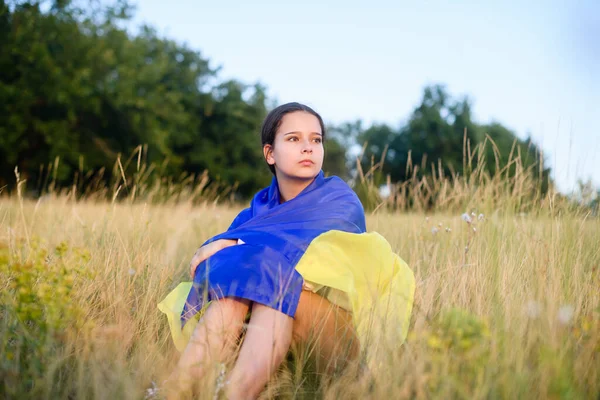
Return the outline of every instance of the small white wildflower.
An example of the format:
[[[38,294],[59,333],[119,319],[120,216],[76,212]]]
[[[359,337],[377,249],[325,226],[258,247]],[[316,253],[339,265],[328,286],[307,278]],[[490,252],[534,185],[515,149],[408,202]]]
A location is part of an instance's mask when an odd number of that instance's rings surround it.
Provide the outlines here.
[[[471,215],[474,219],[476,216],[475,212],[472,212]]]
[[[567,305],[559,308],[559,310],[557,316],[558,321],[562,324],[565,325],[569,324],[574,314],[574,307],[569,305]]]
[[[158,387],[154,381],[152,381],[152,385],[151,387],[146,389],[146,394],[144,398],[146,400],[154,399],[158,398],[159,393],[160,391]]]
[[[525,311],[527,316],[532,319],[536,319],[540,315],[541,307],[540,303],[536,301],[530,301],[526,304]]]
[[[449,233],[451,232],[451,228],[447,227],[446,226],[445,230],[448,234]]]
[[[469,224],[473,221],[472,220],[470,216],[468,215],[470,214],[465,213],[461,215],[462,220]]]
[[[478,215],[478,220],[480,221],[484,219],[484,214],[482,213]]]
[[[442,227],[442,223],[440,223],[442,222],[438,223],[438,227],[441,228]]]
[[[440,230],[436,227],[434,227],[431,229],[431,233],[434,235],[438,233],[439,231]]]
[[[429,221],[429,217],[426,217],[425,220],[427,223]]]
[[[473,227],[473,232],[477,232],[477,231],[476,227]]]
[[[132,268],[131,267],[128,271],[129,276],[131,276],[135,275],[136,271],[136,270]]]
[[[468,246],[465,246],[465,252],[468,252],[469,248]]]

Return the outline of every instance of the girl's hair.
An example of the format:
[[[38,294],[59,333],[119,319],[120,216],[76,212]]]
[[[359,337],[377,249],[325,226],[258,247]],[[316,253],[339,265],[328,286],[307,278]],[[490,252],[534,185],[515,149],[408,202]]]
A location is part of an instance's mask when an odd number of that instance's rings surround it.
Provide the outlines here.
[[[290,102],[277,107],[268,113],[262,125],[261,134],[262,146],[268,144],[273,146],[277,130],[280,126],[283,118],[286,114],[300,111],[310,113],[318,119],[321,128],[322,138],[323,142],[325,139],[325,127],[322,119],[320,115],[310,107],[300,103],[294,102]],[[275,167],[272,165],[268,165],[274,176],[275,174]]]

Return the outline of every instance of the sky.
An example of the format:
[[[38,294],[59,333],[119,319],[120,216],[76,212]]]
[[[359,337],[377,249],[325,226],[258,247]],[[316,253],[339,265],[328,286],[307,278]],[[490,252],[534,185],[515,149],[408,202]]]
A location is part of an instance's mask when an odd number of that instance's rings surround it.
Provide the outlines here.
[[[420,102],[424,86],[443,83],[454,98],[466,96],[472,101],[475,122],[501,122],[523,139],[529,134],[543,150],[559,189],[564,192],[572,192],[578,179],[590,179],[600,189],[600,53],[600,2],[596,0],[568,1],[464,1],[460,2],[436,1],[364,1],[342,0],[289,2],[273,1],[137,0],[132,27],[149,23],[163,36],[186,44],[210,60],[212,67],[221,67],[219,75],[222,80],[232,78],[250,84],[258,82],[266,86],[269,98],[278,104],[296,100],[311,105],[329,124],[361,119],[367,124],[375,122],[400,126]]]

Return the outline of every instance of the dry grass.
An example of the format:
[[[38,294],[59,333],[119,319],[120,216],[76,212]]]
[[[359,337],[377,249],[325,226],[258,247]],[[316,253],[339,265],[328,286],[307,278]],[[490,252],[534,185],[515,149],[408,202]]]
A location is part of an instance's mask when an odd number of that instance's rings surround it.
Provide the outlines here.
[[[417,289],[409,339],[403,345],[391,338],[370,377],[357,381],[350,372],[333,380],[317,380],[308,365],[288,361],[263,397],[296,398],[599,398],[600,389],[600,225],[597,218],[559,205],[558,197],[552,194],[529,201],[526,215],[509,191],[497,192],[498,184],[517,192],[519,199],[529,198],[511,182],[491,179],[481,186],[458,182],[431,212],[390,213],[384,206],[367,216],[368,228],[382,233],[416,273]],[[227,228],[239,208],[181,200],[166,204],[144,204],[141,200],[112,202],[51,193],[37,201],[25,200],[17,193],[0,198],[0,287],[2,294],[0,332],[0,398],[33,398],[141,399],[152,381],[160,382],[170,371],[177,356],[169,337],[166,321],[155,305],[187,275],[187,264],[198,244]],[[461,211],[476,212],[468,224],[455,209],[464,202],[451,202],[451,198],[469,199],[467,193],[477,193]],[[201,398],[212,398],[212,381],[207,381]],[[50,320],[48,315],[58,315],[60,320]],[[440,189],[449,183],[440,180]],[[47,281],[54,285],[48,293]]]

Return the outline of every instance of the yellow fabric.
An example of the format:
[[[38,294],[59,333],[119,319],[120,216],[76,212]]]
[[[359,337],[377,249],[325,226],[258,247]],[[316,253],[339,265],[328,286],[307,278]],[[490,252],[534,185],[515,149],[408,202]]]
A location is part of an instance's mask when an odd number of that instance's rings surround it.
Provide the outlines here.
[[[340,290],[348,294],[352,308],[354,322],[360,339],[367,338],[373,322],[386,323],[386,328],[394,330],[399,340],[403,341],[407,336],[414,296],[415,282],[413,273],[405,262],[391,250],[389,243],[382,236],[375,232],[354,234],[338,231],[330,231],[314,239],[296,267],[305,280]]]
[[[402,344],[407,335],[414,298],[415,282],[413,273],[405,262],[391,250],[389,243],[380,235],[374,232],[355,234],[338,231],[329,231],[313,240],[296,267],[304,279],[312,284],[317,292],[323,287],[333,288],[327,296],[335,304],[351,309],[355,326],[362,345],[377,340],[372,329],[375,325],[379,326],[384,335]],[[180,326],[180,316],[192,283],[185,282],[176,287],[157,307],[167,315],[173,339],[178,350],[183,351],[199,318],[189,321],[182,330]]]
[[[187,297],[192,286],[192,282],[182,282],[163,299],[158,305],[158,309],[167,316],[172,338],[176,347],[179,351],[183,351],[188,342],[199,319],[200,313],[196,314],[193,318],[188,321],[182,331],[180,317],[184,307]]]

